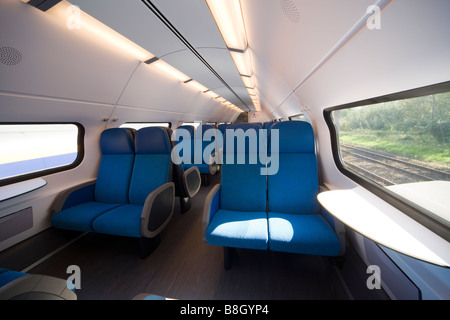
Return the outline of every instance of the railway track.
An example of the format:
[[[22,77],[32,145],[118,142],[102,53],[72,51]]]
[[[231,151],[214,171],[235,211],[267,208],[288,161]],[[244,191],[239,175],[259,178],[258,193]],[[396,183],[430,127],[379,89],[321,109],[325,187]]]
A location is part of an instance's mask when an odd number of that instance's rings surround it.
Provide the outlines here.
[[[450,172],[424,166],[402,159],[392,156],[390,156],[352,146],[341,144],[341,155],[346,165],[364,176],[370,178],[380,184],[385,186],[397,184],[416,182],[422,181],[445,180],[450,181]]]

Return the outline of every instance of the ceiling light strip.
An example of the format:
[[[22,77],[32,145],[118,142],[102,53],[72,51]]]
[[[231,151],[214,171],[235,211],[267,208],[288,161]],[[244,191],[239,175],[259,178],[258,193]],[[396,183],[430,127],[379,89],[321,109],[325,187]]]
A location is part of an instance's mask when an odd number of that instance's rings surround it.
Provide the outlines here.
[[[239,73],[243,82],[247,88],[252,87],[256,87],[255,79],[253,75],[253,66],[250,54],[246,30],[240,0],[206,0],[208,6],[227,47]],[[252,103],[258,111],[259,107]]]
[[[178,39],[203,63],[224,85],[226,87],[243,103],[250,112],[250,109],[247,105],[234,91],[226,82],[209,64],[198,52],[184,37],[170,22],[152,2],[148,0],[141,0],[147,7],[151,11],[165,24],[168,29],[174,33]]]

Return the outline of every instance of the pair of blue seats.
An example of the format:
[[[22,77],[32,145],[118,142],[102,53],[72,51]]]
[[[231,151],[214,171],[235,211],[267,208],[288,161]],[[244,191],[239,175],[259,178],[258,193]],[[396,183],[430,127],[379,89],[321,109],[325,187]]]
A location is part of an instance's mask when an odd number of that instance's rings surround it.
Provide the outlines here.
[[[204,185],[209,185],[209,176],[216,174],[219,166],[211,161],[205,161],[203,155],[206,148],[210,145],[212,141],[215,141],[215,134],[210,137],[208,140],[204,133],[210,130],[218,130],[212,126],[204,124],[205,125],[199,125],[197,129],[190,125],[185,125],[179,126],[175,132],[176,140],[180,143],[185,137],[177,132],[180,130],[185,130],[185,132],[189,134],[190,152],[190,158],[188,163],[181,163],[183,170],[187,170],[193,167],[198,168],[202,178]],[[208,156],[212,156],[216,152],[215,147]],[[175,143],[175,148],[177,148],[177,143]]]
[[[147,256],[159,244],[159,234],[165,227],[173,215],[175,194],[175,188],[172,178],[171,146],[168,134],[165,128],[155,127],[141,129],[135,132],[124,128],[113,128],[105,130],[101,133],[100,142],[102,156],[96,180],[66,190],[56,201],[53,207],[55,214],[51,219],[53,226],[63,229],[87,232],[92,232],[139,238],[141,257]]]
[[[275,174],[265,175],[260,172],[268,169],[268,164],[264,162],[250,163],[249,160],[255,150],[247,146],[244,152],[247,159],[245,164],[229,163],[225,157],[231,151],[225,149],[224,160],[222,167],[221,183],[213,188],[206,199],[203,218],[203,239],[209,244],[225,247],[225,269],[230,268],[229,252],[227,248],[243,248],[329,256],[338,256],[341,251],[341,243],[334,229],[334,220],[323,211],[317,199],[319,188],[313,129],[309,123],[300,121],[289,121],[273,124],[266,148],[271,151],[271,143],[278,143],[279,147],[278,162],[278,170]],[[226,127],[233,130],[242,129],[246,133],[250,130],[262,130],[261,124],[234,124]],[[274,141],[274,130],[278,130],[279,141]],[[272,162],[277,158],[272,157]]]

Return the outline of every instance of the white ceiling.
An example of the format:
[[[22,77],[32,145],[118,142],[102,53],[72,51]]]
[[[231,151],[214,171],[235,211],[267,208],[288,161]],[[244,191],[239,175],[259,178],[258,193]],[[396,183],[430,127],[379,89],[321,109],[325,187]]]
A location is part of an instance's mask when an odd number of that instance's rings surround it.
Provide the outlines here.
[[[253,64],[262,111],[270,119],[290,116],[308,109],[318,113],[325,107],[353,101],[449,80],[450,43],[448,39],[450,20],[447,16],[450,11],[450,1],[443,0],[240,0]],[[253,105],[211,14],[205,0],[152,0],[153,4],[196,50],[216,73],[218,77],[196,56],[186,46],[141,0],[70,0],[83,10],[167,62],[245,111]],[[368,8],[373,4],[381,5],[381,30],[367,30],[364,23],[368,16]]]
[[[201,55],[223,80],[226,85],[203,63],[193,54],[179,38],[175,36],[143,2],[138,0],[129,1],[117,0],[71,0],[72,4],[78,5],[81,9],[165,61],[243,110],[248,111],[248,106],[253,108],[251,100],[241,79],[206,3],[204,0],[157,0],[152,2],[182,35]]]

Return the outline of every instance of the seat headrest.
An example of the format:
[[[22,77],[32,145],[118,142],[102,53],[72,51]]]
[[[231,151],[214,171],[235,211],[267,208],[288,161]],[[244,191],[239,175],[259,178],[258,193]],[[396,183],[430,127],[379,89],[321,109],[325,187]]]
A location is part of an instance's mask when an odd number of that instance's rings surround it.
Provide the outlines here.
[[[157,127],[147,127],[139,129],[136,133],[135,140],[135,154],[171,154],[171,146],[170,142],[169,137],[165,128]]]
[[[227,127],[224,134],[224,153],[229,153],[233,152],[236,154],[241,153],[258,152],[260,146],[259,145],[260,134],[259,130],[263,128],[260,123],[239,123],[235,124],[232,124]],[[233,137],[233,135],[227,135],[227,130],[231,130],[234,132],[234,150],[227,150],[227,138]],[[238,141],[244,141],[245,138],[245,149],[239,148],[238,150]],[[240,131],[242,133],[239,129],[243,130],[243,134],[242,136],[239,135]]]
[[[279,153],[314,153],[315,151],[314,135],[312,127],[309,122],[301,121],[287,121],[283,122],[278,122],[271,126],[271,131],[278,129],[279,131]],[[270,136],[270,145],[272,142],[272,133]]]
[[[263,124],[263,128],[266,129],[270,129],[273,124],[277,122],[273,121],[270,121],[272,122],[266,122]]]
[[[182,125],[177,128],[175,132],[177,138],[178,137],[179,137],[177,133],[178,130],[181,129],[188,131],[190,134],[191,139],[194,139],[195,131],[195,130],[194,126],[188,125]]]
[[[130,154],[134,153],[134,149],[133,138],[131,131],[125,128],[111,128],[104,130],[101,134],[100,139],[100,143],[102,154]]]
[[[199,130],[200,128],[201,132],[205,132],[205,131],[210,129],[214,129],[215,128],[211,125],[205,124],[200,126],[199,125]]]
[[[219,125],[218,126],[218,130],[222,132],[223,134],[225,131],[225,129],[230,125],[226,124],[221,124]]]
[[[249,129],[257,130],[262,129],[262,127],[261,123],[234,123],[236,124],[232,124],[228,125],[226,129],[234,129],[232,130],[238,129],[242,129],[245,131]]]

